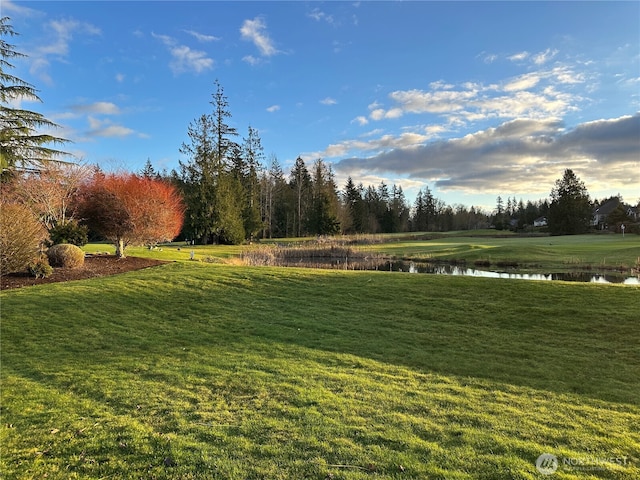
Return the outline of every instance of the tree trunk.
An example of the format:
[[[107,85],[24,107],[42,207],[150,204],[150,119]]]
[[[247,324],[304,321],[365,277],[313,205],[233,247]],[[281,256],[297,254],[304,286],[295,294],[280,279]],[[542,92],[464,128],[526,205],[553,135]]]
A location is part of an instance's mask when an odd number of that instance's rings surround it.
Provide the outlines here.
[[[116,251],[115,253],[118,258],[125,258],[124,249],[125,249],[124,242],[122,238],[118,238],[116,242]]]

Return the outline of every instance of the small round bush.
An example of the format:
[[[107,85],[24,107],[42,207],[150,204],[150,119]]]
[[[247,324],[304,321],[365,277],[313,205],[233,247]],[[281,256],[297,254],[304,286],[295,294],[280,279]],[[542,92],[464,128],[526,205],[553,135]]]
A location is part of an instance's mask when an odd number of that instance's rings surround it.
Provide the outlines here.
[[[73,268],[78,268],[84,265],[84,259],[85,255],[82,249],[74,245],[68,244],[58,244],[51,247],[47,250],[47,255],[50,265],[54,267]]]
[[[48,259],[46,255],[42,255],[28,264],[27,269],[30,275],[36,278],[45,278],[49,276],[53,273],[53,269],[50,265]]]
[[[65,223],[61,223],[57,224],[49,230],[51,245],[60,244],[71,244],[79,246],[85,245],[88,241],[88,226],[80,225],[76,220],[72,220]]]
[[[0,205],[0,275],[8,274],[25,270],[28,264],[38,253],[41,245],[46,238],[46,231],[30,210],[22,204],[4,203]]]

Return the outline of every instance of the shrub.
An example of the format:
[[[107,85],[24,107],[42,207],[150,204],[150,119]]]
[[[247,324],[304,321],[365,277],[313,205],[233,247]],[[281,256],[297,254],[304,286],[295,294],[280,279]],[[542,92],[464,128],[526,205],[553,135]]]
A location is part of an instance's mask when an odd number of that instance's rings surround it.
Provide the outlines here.
[[[88,243],[88,227],[84,225],[80,225],[77,221],[72,220],[64,224],[57,224],[49,230],[51,245],[62,244],[70,244],[78,246],[82,246]]]
[[[36,278],[45,278],[53,273],[53,269],[50,265],[48,259],[46,255],[42,255],[29,263],[27,269],[30,275]]]
[[[47,235],[45,229],[28,208],[21,204],[10,203],[0,205],[0,274],[6,274],[25,270],[30,261],[38,254],[41,246]]]
[[[47,256],[50,264],[55,267],[72,268],[78,268],[84,265],[84,252],[77,246],[69,244],[57,244],[49,248],[47,252]]]

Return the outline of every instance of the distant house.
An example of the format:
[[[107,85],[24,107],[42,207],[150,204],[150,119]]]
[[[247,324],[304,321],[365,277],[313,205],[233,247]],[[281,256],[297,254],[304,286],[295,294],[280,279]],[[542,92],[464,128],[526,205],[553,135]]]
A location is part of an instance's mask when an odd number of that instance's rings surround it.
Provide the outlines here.
[[[633,222],[640,220],[640,212],[638,211],[638,207],[622,203],[618,198],[612,198],[604,203],[598,208],[593,213],[592,225],[602,230],[607,229],[608,228],[607,219],[615,210],[621,206],[629,220]]]
[[[547,226],[547,218],[545,217],[539,217],[535,219],[533,223],[534,227],[542,227]]]
[[[611,198],[604,203],[594,211],[592,221],[592,226],[599,226],[600,229],[604,229],[605,227],[607,217],[620,205],[620,200],[617,198]]]

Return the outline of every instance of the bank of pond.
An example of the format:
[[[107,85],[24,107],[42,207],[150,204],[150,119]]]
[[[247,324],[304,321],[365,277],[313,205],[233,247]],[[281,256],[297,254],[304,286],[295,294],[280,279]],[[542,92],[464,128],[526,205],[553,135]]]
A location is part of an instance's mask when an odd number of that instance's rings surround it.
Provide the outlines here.
[[[536,273],[520,272],[516,267],[506,268],[499,270],[488,270],[470,267],[456,263],[428,262],[370,258],[351,259],[317,258],[282,259],[274,263],[278,266],[331,269],[380,271],[401,272],[420,274],[459,276],[468,276],[486,278],[494,278],[518,280],[588,282],[594,283],[611,284],[640,285],[640,275],[632,275],[616,272],[571,271],[546,273]]]

